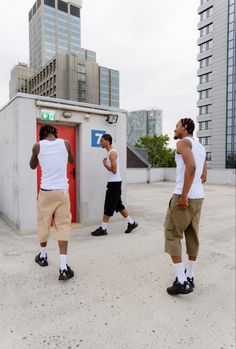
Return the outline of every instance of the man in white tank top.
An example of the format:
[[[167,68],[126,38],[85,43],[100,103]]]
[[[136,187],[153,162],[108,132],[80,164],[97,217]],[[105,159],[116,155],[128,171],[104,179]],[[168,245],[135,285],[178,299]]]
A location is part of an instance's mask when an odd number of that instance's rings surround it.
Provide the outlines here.
[[[198,232],[201,210],[204,197],[203,184],[206,180],[207,171],[206,162],[206,153],[204,148],[198,141],[193,138],[193,134],[195,127],[193,120],[189,118],[179,120],[176,126],[174,139],[178,140],[176,147],[176,186],[172,197],[170,201],[165,221],[165,251],[169,253],[175,266],[177,276],[172,286],[167,288],[167,292],[172,295],[181,294],[186,294],[193,291],[194,286],[194,270],[199,248]],[[185,235],[187,253],[188,257],[188,264],[185,271],[182,261],[182,254],[181,241]]]
[[[40,130],[40,141],[33,146],[32,155],[30,162],[30,167],[35,170],[40,163],[42,171],[41,185],[37,203],[38,213],[38,237],[41,249],[39,254],[35,258],[35,262],[42,267],[48,266],[46,248],[52,221],[53,221],[60,251],[60,259],[59,280],[66,280],[72,278],[74,274],[73,270],[67,264],[67,251],[71,225],[71,221],[70,202],[68,189],[67,166],[67,162],[74,163],[74,158],[69,141],[65,141],[57,138],[57,131],[52,125],[43,125]]]
[[[103,159],[103,164],[107,171],[107,188],[104,209],[103,221],[100,227],[91,233],[91,235],[96,236],[100,236],[107,235],[107,227],[111,216],[113,216],[114,212],[118,212],[127,220],[128,224],[127,228],[125,233],[131,233],[138,225],[129,215],[127,210],[124,206],[121,199],[121,190],[122,180],[120,174],[119,161],[119,157],[118,153],[112,146],[112,138],[110,134],[104,134],[101,139],[101,144],[103,148],[107,150],[107,157]]]

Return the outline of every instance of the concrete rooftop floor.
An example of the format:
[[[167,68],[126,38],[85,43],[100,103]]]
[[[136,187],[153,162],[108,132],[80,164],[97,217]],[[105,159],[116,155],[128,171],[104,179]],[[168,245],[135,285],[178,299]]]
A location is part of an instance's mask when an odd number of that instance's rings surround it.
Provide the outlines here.
[[[195,276],[196,286],[192,294],[173,297],[167,295],[166,288],[173,282],[175,275],[169,256],[164,253],[163,223],[168,202],[175,183],[128,185],[127,206],[130,213],[139,223],[139,228],[130,235],[123,234],[127,223],[117,216],[109,226],[109,236],[96,238],[89,235],[96,226],[87,226],[72,231],[68,262],[75,271],[75,278],[65,283],[58,282],[58,265],[59,259],[56,241],[52,235],[48,247],[49,266],[41,269],[33,260],[39,249],[35,235],[17,236],[4,221],[0,221],[0,268],[1,272],[0,291],[0,349],[48,348],[57,349],[192,349],[228,349],[235,348],[235,193],[235,187],[209,185],[205,186],[206,197],[203,208],[200,229],[201,248]]]

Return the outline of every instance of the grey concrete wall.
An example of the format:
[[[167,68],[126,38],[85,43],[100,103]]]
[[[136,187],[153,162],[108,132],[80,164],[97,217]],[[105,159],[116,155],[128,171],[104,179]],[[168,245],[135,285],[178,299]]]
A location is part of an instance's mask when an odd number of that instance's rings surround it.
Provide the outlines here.
[[[148,177],[148,169],[144,168],[128,168],[127,171],[127,183],[131,184],[142,183],[147,183]]]
[[[236,174],[236,170],[232,169],[209,169],[207,175],[207,184],[230,185],[235,185]],[[176,178],[176,168],[158,168],[156,169],[151,169],[150,182],[167,181],[175,182]],[[148,169],[142,169],[136,168],[138,169],[127,169],[127,183],[146,183],[148,176]]]
[[[16,98],[5,108],[0,113],[0,156],[1,160],[0,175],[0,212],[4,214],[17,228],[24,230],[30,230],[35,229],[36,215],[36,177],[29,169],[29,162],[32,146],[35,140],[36,129],[35,128],[35,112],[33,100],[26,100],[23,107],[21,98]]]
[[[127,171],[127,183],[131,184],[131,183],[135,184],[136,183],[142,183],[153,182],[164,181],[165,179],[165,169],[163,168],[154,168],[150,169],[146,168],[128,168]]]

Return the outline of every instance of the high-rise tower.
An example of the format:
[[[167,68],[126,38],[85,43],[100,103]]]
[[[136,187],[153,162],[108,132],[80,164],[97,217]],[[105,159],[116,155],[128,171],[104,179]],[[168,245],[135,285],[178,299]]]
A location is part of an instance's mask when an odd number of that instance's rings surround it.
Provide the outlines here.
[[[208,166],[212,168],[232,168],[236,167],[236,120],[235,113],[236,101],[235,97],[236,86],[235,82],[236,64],[236,41],[235,31],[236,27],[235,8],[235,0],[202,0],[198,9],[200,20],[198,27],[200,34],[200,38],[198,39],[199,51],[198,59],[199,63],[199,71],[198,69],[199,83],[198,87],[199,97],[198,103],[199,113],[198,119],[199,127],[198,135],[200,142],[206,147]]]
[[[10,92],[10,98],[13,98],[16,93],[20,92],[76,101],[94,104],[99,104],[104,106],[119,107],[119,72],[115,70],[102,67],[96,62],[96,52],[81,48],[81,27],[80,14],[82,6],[82,0],[36,0],[29,13],[29,31],[30,61],[29,67],[25,64],[19,64],[11,71]]]
[[[30,67],[36,70],[40,69],[43,66],[57,53],[65,53],[63,54],[73,53],[78,55],[82,55],[85,53],[81,49],[81,37],[80,14],[82,5],[82,1],[74,0],[70,1],[54,0],[37,0],[34,4],[29,13],[29,35],[30,57]]]

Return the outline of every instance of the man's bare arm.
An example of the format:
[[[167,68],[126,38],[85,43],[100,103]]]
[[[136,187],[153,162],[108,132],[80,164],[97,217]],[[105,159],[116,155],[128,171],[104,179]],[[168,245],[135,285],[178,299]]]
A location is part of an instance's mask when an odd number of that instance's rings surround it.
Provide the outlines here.
[[[206,160],[205,160],[203,168],[203,172],[201,177],[202,183],[205,183],[207,179],[207,165]]]
[[[32,149],[32,155],[30,161],[30,165],[31,169],[36,169],[38,165],[39,161],[38,160],[38,155],[40,150],[40,146],[39,143],[35,143]]]
[[[103,160],[103,163],[107,170],[113,173],[114,174],[118,173],[117,172],[117,155],[114,151],[110,153],[109,158],[111,162],[111,166],[108,166],[106,163],[106,159]]]
[[[73,162],[74,164],[74,156],[72,151],[71,148],[70,142],[67,140],[63,141],[65,142],[65,145],[67,149],[68,153],[68,162],[72,164]]]

